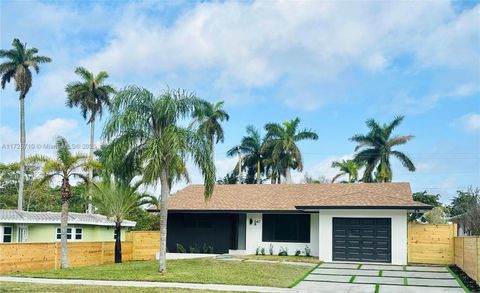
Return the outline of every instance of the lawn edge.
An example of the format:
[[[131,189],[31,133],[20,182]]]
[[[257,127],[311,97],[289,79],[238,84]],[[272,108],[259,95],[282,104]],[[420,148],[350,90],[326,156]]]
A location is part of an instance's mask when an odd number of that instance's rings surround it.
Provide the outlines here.
[[[323,263],[321,262],[320,262],[309,270],[299,278],[296,280],[289,286],[286,288],[292,288],[299,284],[302,281],[311,273],[316,269]]]
[[[454,272],[453,273],[453,269],[452,271],[449,266],[446,266],[446,267],[449,272],[456,280],[460,285],[462,288],[466,293],[470,293],[471,292],[465,285],[462,281],[460,277]]]

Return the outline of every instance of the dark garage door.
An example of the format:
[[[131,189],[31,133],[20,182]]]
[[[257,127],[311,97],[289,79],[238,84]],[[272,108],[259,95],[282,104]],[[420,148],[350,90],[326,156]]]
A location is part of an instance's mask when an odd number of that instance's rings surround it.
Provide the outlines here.
[[[378,262],[391,262],[391,218],[333,218],[333,261],[355,261]]]

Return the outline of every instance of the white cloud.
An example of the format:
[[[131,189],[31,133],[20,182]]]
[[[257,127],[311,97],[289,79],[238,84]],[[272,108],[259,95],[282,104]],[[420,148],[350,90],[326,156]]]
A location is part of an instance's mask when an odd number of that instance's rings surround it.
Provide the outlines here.
[[[470,114],[466,114],[459,118],[455,120],[452,124],[454,126],[458,126],[462,127],[465,131],[470,132],[480,132],[480,114],[476,113],[468,113]]]

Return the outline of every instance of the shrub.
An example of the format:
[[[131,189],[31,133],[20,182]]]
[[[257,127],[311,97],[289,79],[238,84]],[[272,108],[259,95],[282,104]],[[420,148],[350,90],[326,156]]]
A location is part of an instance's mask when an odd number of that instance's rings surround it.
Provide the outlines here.
[[[255,255],[259,255],[260,253],[260,247],[257,247],[256,250]]]
[[[209,253],[209,247],[205,242],[202,247],[202,253]]]
[[[189,252],[192,253],[199,253],[200,251],[201,250],[197,247],[196,243],[195,246],[190,246],[189,248]]]
[[[208,246],[208,252],[209,254],[213,254],[214,252],[214,247],[212,246]]]
[[[304,250],[305,254],[305,256],[309,257],[310,255],[311,257],[311,249],[307,246],[309,245],[307,245]]]
[[[301,251],[300,250],[296,250],[295,252],[295,256],[300,256],[301,255]]]
[[[271,243],[269,246],[269,254],[272,255],[274,254],[273,247],[273,246]]]
[[[266,251],[265,248],[262,247],[260,251],[261,256],[262,255],[266,255]]]
[[[183,245],[179,243],[176,243],[176,249],[177,253],[185,253],[187,252]]]
[[[280,247],[278,255],[281,256],[288,256],[288,249],[286,248]]]

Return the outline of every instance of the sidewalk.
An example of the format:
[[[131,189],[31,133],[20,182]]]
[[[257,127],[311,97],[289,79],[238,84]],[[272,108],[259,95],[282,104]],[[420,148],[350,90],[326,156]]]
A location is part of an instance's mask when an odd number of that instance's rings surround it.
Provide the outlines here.
[[[292,292],[292,289],[284,288],[265,287],[257,286],[228,285],[216,284],[207,284],[185,283],[163,282],[130,281],[115,281],[93,280],[60,279],[29,278],[17,277],[4,277],[0,276],[0,282],[20,282],[27,283],[50,284],[66,284],[108,286],[140,287],[171,288],[193,289],[202,290],[228,291],[249,292],[268,292],[275,293]]]

